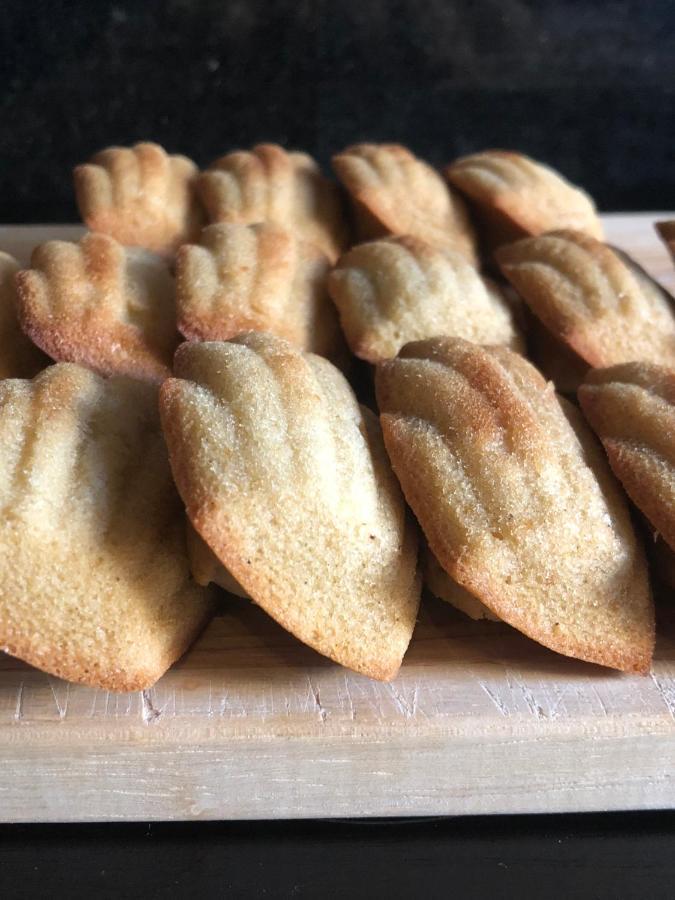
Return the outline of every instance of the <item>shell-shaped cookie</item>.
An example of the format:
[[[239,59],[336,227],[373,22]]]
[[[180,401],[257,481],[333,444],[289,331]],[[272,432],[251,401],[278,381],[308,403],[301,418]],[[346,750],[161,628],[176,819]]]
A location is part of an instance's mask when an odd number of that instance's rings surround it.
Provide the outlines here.
[[[483,348],[453,337],[408,344],[395,359],[379,365],[376,382],[385,444],[406,497],[421,524],[432,551],[447,572],[502,619],[543,644],[563,654],[628,671],[648,671],[654,642],[654,615],[643,552],[636,539],[622,494],[610,471],[604,455],[575,408],[557,398],[550,384],[522,357],[502,347]]]
[[[0,251],[0,379],[9,378],[30,378],[47,365],[49,361],[39,349],[23,333],[20,328],[17,315],[17,302],[15,276],[20,267],[17,261],[9,254]]]
[[[656,230],[664,242],[674,260],[675,260],[675,220],[667,220],[655,224]]]
[[[629,361],[642,360],[675,367],[675,308],[671,297],[636,264],[608,246],[580,232],[563,230],[525,239],[501,248],[496,255],[502,271],[534,313],[554,335],[568,345],[592,367],[605,367]]]
[[[612,468],[629,495],[671,547],[675,551],[675,371],[645,363],[633,363],[590,371],[578,394],[584,414],[605,447]]]
[[[435,596],[448,603],[472,619],[481,620],[499,621],[498,617],[484,604],[450,577],[440,564],[429,548],[425,546],[421,553],[421,560],[424,584]]]
[[[347,243],[347,231],[338,186],[322,174],[316,162],[307,154],[295,151],[289,152],[275,144],[259,144],[250,151],[234,151],[219,158],[198,178],[198,189],[210,222],[224,222],[246,224],[269,222],[292,230],[303,240],[315,245],[334,261]]]
[[[344,376],[324,358],[300,352],[282,339],[264,333],[249,333],[227,343],[185,343],[176,354],[175,378],[167,380],[161,388],[160,406],[175,479],[193,525],[229,572],[256,603],[302,641],[339,663],[380,680],[395,676],[413,631],[421,589],[416,572],[416,539],[406,515],[403,499],[386,457],[376,416],[360,408]]]
[[[55,676],[111,690],[127,691],[150,687],[186,648],[209,617],[211,603],[208,594],[190,579],[185,543],[185,516],[173,483],[157,409],[157,392],[154,386],[125,378],[104,379],[75,364],[57,364],[46,369],[32,381],[6,380],[0,383],[0,647]]]
[[[485,230],[485,237],[492,248],[529,235],[536,235],[555,229],[576,229],[601,240],[603,231],[592,200],[585,192],[571,184],[553,169],[516,152],[493,150],[476,153],[460,158],[446,168],[445,173],[451,184],[467,197],[472,208]]]
[[[362,240],[388,234],[411,235],[434,246],[459,250],[471,261],[475,261],[475,238],[464,201],[448,187],[441,175],[429,165],[416,157],[405,147],[395,144],[375,144],[363,143],[350,146],[332,158],[332,165],[338,177],[349,193],[360,217]]]
[[[328,280],[329,291],[339,310],[341,323],[351,349],[359,357],[373,363],[393,357],[406,342],[439,335],[459,336],[481,343],[504,343],[516,348],[522,347],[522,340],[515,325],[510,307],[496,286],[483,279],[460,251],[436,248],[417,238],[403,236],[387,238],[356,246],[341,258]]]
[[[157,144],[144,142],[131,147],[109,147],[96,154],[89,163],[77,166],[73,172],[77,203],[83,220],[91,230],[108,234],[126,246],[138,246],[170,256],[180,244],[196,237],[203,222],[203,214],[195,192],[195,182],[198,172],[196,165],[185,156],[169,155]]]
[[[554,383],[556,390],[564,395],[575,396],[578,389],[589,369],[589,365],[567,345],[559,339],[534,315],[529,315],[527,325],[528,356],[546,378]]]
[[[183,245],[176,256],[176,304],[179,331],[190,340],[225,340],[249,330],[270,332],[286,339],[301,349],[317,353],[335,360],[344,355],[346,350],[336,311],[327,293],[326,280],[330,265],[328,258],[315,246],[298,239],[293,232],[282,226],[269,223],[251,225],[223,223],[209,226],[202,232],[199,245]]]
[[[188,521],[187,528],[187,547],[191,573],[198,585],[207,586],[212,583],[237,596],[248,598],[249,596],[225,568],[208,546]]]
[[[89,233],[77,243],[50,241],[38,246],[31,256],[31,268],[16,274],[19,319],[23,329],[38,346],[56,360],[81,363],[104,375],[117,374],[158,381],[170,375],[173,353],[179,341],[176,325],[174,285],[168,269],[161,257],[139,248],[126,248],[105,234]]]

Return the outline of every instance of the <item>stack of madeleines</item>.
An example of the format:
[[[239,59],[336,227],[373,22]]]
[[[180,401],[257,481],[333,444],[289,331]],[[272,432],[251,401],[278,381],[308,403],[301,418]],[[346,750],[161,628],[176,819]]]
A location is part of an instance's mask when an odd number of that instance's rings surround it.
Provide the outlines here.
[[[489,151],[458,159],[441,174],[399,145],[354,144],[332,158],[336,182],[325,177],[310,156],[269,144],[229,153],[201,173],[191,161],[146,142],[130,148],[110,147],[74,170],[77,202],[88,231],[78,243],[50,241],[35,248],[28,269],[0,255],[0,466],[4,508],[0,526],[0,647],[56,676],[111,690],[147,689],[184,652],[215,611],[220,588],[250,598],[297,638],[343,666],[379,680],[394,678],[417,622],[422,583],[471,617],[501,620],[558,653],[629,672],[648,672],[654,645],[654,609],[645,546],[651,554],[651,580],[675,587],[675,308],[672,298],[625,254],[605,244],[592,199],[548,167],[515,152]],[[672,250],[675,222],[658,225]]]

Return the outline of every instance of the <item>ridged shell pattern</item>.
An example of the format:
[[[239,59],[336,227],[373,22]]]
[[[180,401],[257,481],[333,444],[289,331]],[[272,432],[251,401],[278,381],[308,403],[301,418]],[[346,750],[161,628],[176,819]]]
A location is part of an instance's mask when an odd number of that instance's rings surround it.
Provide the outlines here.
[[[316,247],[298,239],[290,229],[270,223],[251,225],[222,223],[205,227],[198,245],[184,245],[178,252],[176,262],[178,328],[190,340],[225,340],[247,330],[268,331],[286,339],[302,349],[333,358],[345,350],[336,311],[327,293],[326,280],[330,264],[326,256]]]
[[[107,233],[126,246],[140,246],[159,253],[171,255],[182,242],[196,238],[203,221],[203,214],[195,192],[196,165],[184,156],[167,154],[158,144],[143,142],[131,147],[109,147],[96,154],[90,162],[76,167],[74,177],[77,201],[83,220],[91,230]]]
[[[19,319],[24,330],[36,344],[56,360],[77,362],[88,366],[105,375],[121,374],[158,381],[170,374],[173,352],[179,340],[176,323],[174,282],[162,257],[138,248],[125,248],[108,235],[89,233],[78,243],[50,241],[36,247],[31,259],[31,269],[21,271],[17,276]]]
[[[289,152],[275,144],[259,144],[250,151],[234,151],[216,160],[198,179],[198,188],[210,222],[224,222],[250,224],[269,222],[293,230],[301,239],[314,244],[334,262],[346,243],[346,227],[337,186],[322,174],[316,162],[307,154],[295,151]]]
[[[342,326],[352,351],[372,363],[393,357],[406,342],[439,335],[461,336],[479,343],[505,343],[515,348],[523,347],[510,308],[497,287],[483,278],[460,251],[434,248],[416,237],[404,236],[383,239],[359,245],[343,256],[329,278],[329,290],[339,310]]]
[[[648,670],[653,642],[653,613],[644,558],[633,533],[627,509],[602,453],[572,405],[561,406],[551,387],[524,358],[503,348],[481,348],[459,339],[442,338],[406,345],[399,357],[378,367],[377,389],[386,446],[406,496],[422,526],[432,551],[449,574],[507,622],[556,651],[627,670]]]
[[[556,231],[534,238],[524,239],[498,251],[497,258],[503,272],[535,314],[554,334],[564,341],[592,366],[601,367],[639,360],[675,367],[675,309],[672,298],[638,266],[608,246],[577,231]]]
[[[352,145],[333,157],[333,167],[354,201],[379,223],[381,234],[413,235],[435,246],[459,250],[471,261],[475,261],[475,237],[463,199],[450,189],[439,173],[404,147],[396,144],[364,144]]]
[[[0,383],[0,537],[2,576],[0,580],[0,645],[9,652],[62,677],[115,690],[129,690],[150,686],[183,651],[209,613],[206,595],[190,581],[185,544],[185,518],[173,484],[157,410],[157,395],[154,386],[124,378],[104,379],[74,364],[55,364],[30,381],[6,380]]]
[[[522,236],[526,234],[536,235],[549,230],[566,228],[577,229],[599,239],[603,236],[602,227],[591,198],[583,191],[569,182],[553,169],[524,155],[512,152],[495,150],[476,153],[460,158],[446,168],[446,174],[451,183],[466,195],[483,213],[504,216],[516,230],[512,237]]]
[[[161,393],[162,417],[176,481],[193,524],[230,573],[251,597],[297,637],[340,663],[379,678],[393,678],[411,636],[419,600],[415,538],[407,524],[404,503],[384,451],[376,418],[360,407],[342,374],[324,358],[301,353],[283,340],[270,335],[250,333],[227,343],[189,343],[178,350],[174,378],[164,383]]]
[[[675,372],[652,364],[634,363],[590,372],[578,395],[583,411],[604,445],[614,472],[623,484],[631,498],[650,520],[655,528],[675,551]]]

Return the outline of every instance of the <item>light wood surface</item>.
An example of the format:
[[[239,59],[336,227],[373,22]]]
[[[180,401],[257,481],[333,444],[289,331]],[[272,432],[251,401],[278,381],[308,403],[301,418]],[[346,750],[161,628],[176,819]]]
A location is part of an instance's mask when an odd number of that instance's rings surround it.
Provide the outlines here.
[[[475,623],[428,596],[400,676],[391,684],[377,683],[339,668],[296,642],[251,604],[224,596],[222,611],[187,656],[150,691],[122,696],[70,685],[0,653],[0,821],[62,821],[379,816],[571,811],[675,807],[675,616],[665,603],[660,615],[656,660],[650,677],[627,676],[559,657],[501,624]],[[675,289],[671,262],[650,228],[654,215],[606,216],[608,239],[632,253],[651,272]],[[50,236],[74,237],[73,228],[0,227],[0,247],[27,259],[32,245]]]

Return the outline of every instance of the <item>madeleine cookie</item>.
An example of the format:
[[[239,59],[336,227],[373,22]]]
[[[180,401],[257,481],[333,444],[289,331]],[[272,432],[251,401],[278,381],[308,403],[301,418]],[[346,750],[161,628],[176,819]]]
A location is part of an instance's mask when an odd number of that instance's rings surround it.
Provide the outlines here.
[[[174,283],[162,258],[139,248],[125,248],[113,238],[103,234],[89,233],[78,243],[51,240],[37,247],[31,257],[31,269],[21,271],[16,276],[19,320],[23,329],[35,343],[56,360],[80,363],[104,375],[116,374],[157,381],[170,375],[173,353],[179,340],[176,329]]]
[[[481,620],[499,621],[498,617],[485,605],[450,577],[447,572],[443,569],[429,548],[425,546],[421,553],[421,559],[424,584],[435,596],[448,603],[472,619]]]
[[[635,360],[642,360],[675,367],[675,309],[671,297],[638,266],[622,254],[587,235],[574,231],[555,231],[538,237],[525,239],[501,248],[496,255],[502,271],[534,313],[553,334],[593,367],[604,367]]]
[[[529,235],[536,235],[555,229],[569,228],[578,230],[600,239],[604,235],[591,198],[585,192],[569,183],[556,171],[519,153],[493,150],[473,154],[460,158],[446,168],[445,173],[451,184],[467,197],[472,209],[483,226],[488,245],[493,248]]]
[[[364,143],[350,146],[332,158],[332,165],[338,177],[349,193],[361,224],[360,235],[363,240],[390,234],[411,235],[437,247],[447,248],[460,251],[471,261],[475,261],[475,236],[463,200],[451,190],[437,171],[414,155],[405,147],[395,144],[372,144]]]
[[[20,264],[10,255],[0,251],[0,379],[9,378],[29,378],[49,364],[49,360],[21,331],[17,316],[17,301],[15,279]]]
[[[226,340],[244,331],[267,331],[286,339],[301,349],[317,353],[335,360],[344,355],[346,350],[336,311],[327,293],[326,278],[331,264],[321,250],[297,238],[293,232],[279,225],[264,223],[253,225],[222,223],[204,228],[199,245],[183,245],[176,256],[177,312],[179,330],[190,340]]]
[[[275,144],[259,144],[250,151],[234,151],[219,158],[198,178],[198,188],[210,222],[222,222],[248,224],[267,222],[293,230],[301,240],[314,244],[333,262],[347,243],[347,235],[341,200],[337,186],[322,174],[317,164],[309,155],[299,152],[288,152]]]
[[[612,468],[631,498],[669,545],[675,551],[675,371],[646,363],[634,363],[590,371],[578,394],[582,410],[605,447]]]
[[[525,359],[502,347],[482,348],[457,338],[439,338],[407,345],[396,359],[379,364],[376,381],[385,444],[407,499],[420,522],[433,553],[450,576],[505,621],[556,652],[627,671],[646,672],[650,667],[654,638],[654,614],[643,553],[635,537],[626,505],[601,451],[574,406],[558,400],[552,388]]]
[[[522,340],[515,326],[511,309],[495,285],[484,280],[461,252],[435,248],[416,237],[404,236],[387,238],[356,246],[341,258],[328,280],[329,291],[339,310],[341,323],[351,349],[355,355],[370,362],[376,362],[393,357],[404,344],[412,340],[441,335],[456,335],[482,343],[504,343],[516,348],[522,348]]]
[[[185,518],[173,484],[157,409],[157,393],[154,386],[124,378],[104,379],[77,365],[60,364],[49,367],[32,381],[6,380],[0,383],[0,478],[3,512],[0,521],[0,646],[7,652],[59,677],[109,690],[128,691],[149,688],[184,651],[208,619],[212,607],[209,595],[190,580],[185,543]]]
[[[548,381],[553,381],[557,391],[563,394],[576,396],[577,391],[589,369],[589,365],[569,347],[550,332],[538,318],[531,314],[528,321],[527,333],[528,339],[528,356]]]
[[[666,245],[672,257],[675,259],[675,220],[670,220],[666,221],[655,223],[655,228]]]
[[[188,521],[187,526],[187,547],[191,573],[195,581],[202,586],[207,586],[212,583],[239,597],[248,598],[249,596],[225,568]]]
[[[77,166],[73,172],[77,203],[83,220],[91,231],[107,233],[126,246],[138,246],[170,256],[181,243],[195,238],[203,222],[203,214],[195,194],[196,165],[184,156],[167,154],[159,145],[152,143],[139,143],[132,147],[110,147],[97,153],[89,163]]]
[[[324,358],[299,352],[286,341],[268,334],[249,333],[227,343],[188,343],[179,348],[174,364],[176,377],[165,381],[160,394],[160,407],[175,479],[193,525],[227,570],[256,603],[303,642],[336,661],[366,675],[385,680],[395,677],[410,639],[418,610],[420,584],[416,572],[416,538],[383,446],[376,417],[359,406],[343,375]]]

